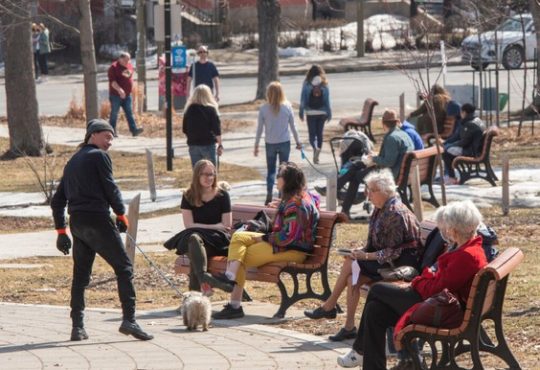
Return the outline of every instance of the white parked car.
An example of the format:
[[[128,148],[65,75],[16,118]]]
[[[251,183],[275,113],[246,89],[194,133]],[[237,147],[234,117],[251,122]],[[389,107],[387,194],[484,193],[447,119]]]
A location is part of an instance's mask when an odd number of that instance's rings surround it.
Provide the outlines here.
[[[530,60],[534,59],[536,44],[536,33],[532,15],[528,14],[517,15],[508,19],[494,30],[480,34],[480,40],[477,34],[471,35],[465,38],[462,43],[462,61],[469,63],[475,69],[485,69],[490,63],[501,62],[505,69],[514,69],[518,68],[523,64],[524,60]],[[525,46],[524,48],[523,33],[521,19],[523,20],[525,35]],[[498,47],[497,53],[495,50],[496,39]]]

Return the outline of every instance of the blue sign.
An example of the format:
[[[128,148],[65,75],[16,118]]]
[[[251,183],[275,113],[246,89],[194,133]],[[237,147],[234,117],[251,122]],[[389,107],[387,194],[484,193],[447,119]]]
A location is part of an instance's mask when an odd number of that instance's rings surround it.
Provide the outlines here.
[[[186,46],[173,46],[172,49],[172,68],[175,69],[182,68],[186,68],[187,60],[187,55]]]

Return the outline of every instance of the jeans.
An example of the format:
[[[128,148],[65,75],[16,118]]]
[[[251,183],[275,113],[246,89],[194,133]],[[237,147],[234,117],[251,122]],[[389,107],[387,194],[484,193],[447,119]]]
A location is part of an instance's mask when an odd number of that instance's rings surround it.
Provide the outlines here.
[[[279,155],[279,164],[285,162],[289,162],[290,148],[290,141],[274,144],[266,143],[265,146],[266,150],[267,172],[267,176],[266,180],[267,186],[267,194],[272,194],[273,189],[276,175],[276,161]]]
[[[192,165],[193,168],[197,162],[202,159],[210,160],[216,167],[217,160],[216,155],[216,147],[215,143],[210,145],[189,145],[189,153]]]
[[[35,79],[37,79],[38,78],[40,74],[39,57],[39,51],[35,51],[37,52],[34,52],[34,65]]]
[[[48,53],[38,53],[38,58],[40,70],[42,75],[46,75],[45,76],[49,74],[48,67]]]
[[[116,125],[119,111],[121,106],[123,110],[127,119],[130,132],[133,133],[137,130],[137,127],[134,118],[132,108],[132,99],[131,94],[124,99],[119,96],[115,95],[109,95],[109,99],[111,104],[110,123],[116,133]]]
[[[327,116],[323,114],[324,115],[307,115],[307,123],[308,127],[309,141],[311,145],[314,149],[321,149],[323,142],[323,134],[324,126]]]
[[[124,320],[133,321],[135,316],[135,308],[136,296],[133,281],[133,268],[130,260],[126,253],[118,230],[108,215],[98,215],[90,213],[73,213],[70,219],[70,226],[73,239],[73,276],[70,302],[72,323],[74,327],[83,327],[83,321],[85,305],[84,292],[89,283],[96,252],[113,268],[117,279],[118,291],[121,303]]]
[[[385,349],[387,328],[395,326],[402,314],[415,304],[422,301],[421,296],[412,288],[403,288],[391,283],[377,283],[371,287],[364,306],[357,337],[353,344],[353,349],[360,353],[363,353],[363,369],[381,370],[386,369],[386,356]]]

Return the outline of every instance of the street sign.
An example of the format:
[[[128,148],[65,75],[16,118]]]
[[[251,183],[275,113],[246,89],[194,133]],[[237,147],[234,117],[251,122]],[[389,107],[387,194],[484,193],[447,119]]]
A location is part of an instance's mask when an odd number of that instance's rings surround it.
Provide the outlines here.
[[[154,35],[155,41],[160,42],[165,42],[164,19],[164,5],[154,5]],[[181,6],[178,4],[171,4],[170,8],[171,16],[170,18],[171,22],[171,40],[175,40],[181,38]]]
[[[172,68],[175,69],[185,68],[187,63],[187,57],[186,46],[173,46],[171,56],[172,54]]]

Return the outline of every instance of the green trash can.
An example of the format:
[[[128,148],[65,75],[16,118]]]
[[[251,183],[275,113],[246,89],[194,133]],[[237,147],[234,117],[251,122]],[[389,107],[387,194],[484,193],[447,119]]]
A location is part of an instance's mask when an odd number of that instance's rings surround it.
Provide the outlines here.
[[[509,96],[507,93],[499,93],[499,101],[498,103],[499,107],[499,111],[503,111],[506,106],[508,102]]]

